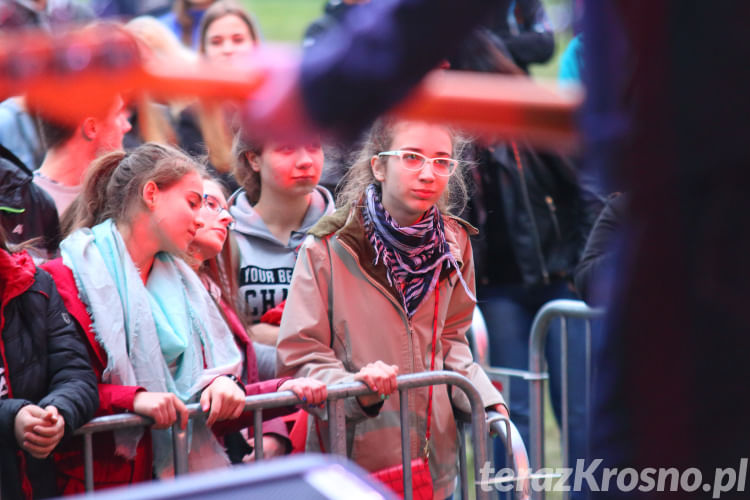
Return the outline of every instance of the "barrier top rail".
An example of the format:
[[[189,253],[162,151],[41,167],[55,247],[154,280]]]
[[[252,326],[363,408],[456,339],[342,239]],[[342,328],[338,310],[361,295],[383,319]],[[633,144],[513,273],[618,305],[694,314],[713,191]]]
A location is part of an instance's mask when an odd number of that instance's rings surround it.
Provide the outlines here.
[[[9,32],[0,35],[0,99],[25,93],[27,103],[58,121],[77,123],[85,116],[104,115],[116,93],[147,94],[160,99],[194,96],[206,99],[245,101],[269,78],[270,69],[258,64],[241,69],[211,66],[204,62],[189,66],[161,61],[158,66],[144,64],[135,43],[122,33],[89,29],[55,36],[42,31]],[[576,150],[581,142],[575,117],[583,98],[582,92],[538,83],[528,78],[454,71],[437,71],[429,75],[404,104],[393,112],[406,118],[453,123],[479,135],[501,138],[521,138],[533,145],[561,150]],[[298,57],[290,52],[290,61]],[[296,71],[290,64],[290,76]]]
[[[403,405],[407,401],[406,390],[424,386],[448,384],[458,387],[466,394],[472,409],[471,422],[474,457],[475,477],[479,477],[479,469],[488,459],[486,438],[488,433],[483,403],[478,391],[466,377],[450,371],[435,371],[397,376],[397,385]],[[345,418],[343,407],[344,399],[373,393],[362,381],[328,386],[328,416],[330,423],[331,452],[345,456],[346,445]],[[143,425],[149,425],[153,423],[151,419],[132,414],[119,414],[99,417],[79,428],[74,434],[84,436],[84,454],[86,462],[86,477],[87,489],[93,489],[93,463],[91,437],[93,433]],[[305,404],[290,391],[249,396],[246,399],[245,410],[254,410],[256,439],[260,449],[255,451],[262,457],[261,421],[263,409]],[[179,428],[179,423],[172,426],[176,475],[187,473],[187,441],[184,430]],[[410,446],[402,446],[405,482],[410,485]],[[187,405],[190,418],[204,413],[198,403]],[[477,498],[486,498],[487,492],[477,489]],[[408,431],[402,427],[402,440]]]

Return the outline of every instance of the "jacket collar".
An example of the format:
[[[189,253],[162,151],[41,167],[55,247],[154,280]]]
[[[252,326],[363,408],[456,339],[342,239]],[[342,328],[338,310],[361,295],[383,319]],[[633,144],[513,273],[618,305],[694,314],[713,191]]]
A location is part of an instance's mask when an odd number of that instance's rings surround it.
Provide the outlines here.
[[[10,253],[0,249],[0,294],[1,292],[0,300],[3,305],[28,290],[34,282],[34,276],[36,271],[36,267],[31,257],[26,251],[14,253]]]
[[[386,288],[397,303],[401,302],[395,289],[388,284],[386,268],[382,263],[378,266],[374,266],[375,251],[366,236],[360,205],[353,207],[347,205],[336,210],[332,215],[324,217],[308,232],[314,236],[323,239],[333,235],[354,253],[363,271]],[[450,251],[461,269],[465,259],[462,246],[459,241],[462,228],[470,235],[478,235],[478,230],[468,223],[457,217],[443,214],[443,218],[445,225],[445,235]],[[445,279],[453,271],[444,269],[440,279]]]

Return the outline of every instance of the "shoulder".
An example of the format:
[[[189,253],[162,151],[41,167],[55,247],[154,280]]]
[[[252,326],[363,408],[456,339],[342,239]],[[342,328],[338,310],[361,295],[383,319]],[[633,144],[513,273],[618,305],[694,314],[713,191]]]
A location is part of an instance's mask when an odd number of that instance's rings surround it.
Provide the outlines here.
[[[325,238],[338,231],[345,226],[349,218],[351,210],[349,205],[337,209],[331,214],[322,217],[307,233],[317,238]]]
[[[459,233],[464,233],[468,236],[474,236],[480,233],[479,232],[478,229],[468,222],[461,218],[456,216],[443,214],[443,219],[446,229]]]

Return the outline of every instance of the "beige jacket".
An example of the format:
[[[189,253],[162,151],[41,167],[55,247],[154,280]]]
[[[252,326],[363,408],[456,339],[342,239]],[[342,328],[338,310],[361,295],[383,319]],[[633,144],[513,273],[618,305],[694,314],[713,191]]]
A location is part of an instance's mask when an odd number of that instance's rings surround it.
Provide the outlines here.
[[[353,381],[355,373],[368,363],[378,360],[399,366],[399,375],[429,371],[431,358],[435,293],[428,296],[409,320],[394,289],[389,286],[384,265],[373,266],[374,250],[365,235],[360,210],[339,209],[335,214],[323,218],[311,231],[300,251],[281,324],[277,348],[277,376],[313,377],[329,385]],[[502,397],[473,359],[465,335],[470,325],[475,303],[466,293],[454,271],[442,273],[439,283],[438,342],[435,360],[435,370],[452,370],[469,378],[480,391],[485,408],[503,402]],[[347,399],[346,406],[348,456],[365,469],[373,471],[400,464],[401,457],[398,392],[384,402],[377,416],[368,416],[355,398]],[[444,498],[452,492],[457,470],[456,430],[448,387],[436,385],[433,396],[432,435],[430,442],[430,463],[436,498]],[[466,282],[474,289],[474,269],[468,231],[477,231],[459,219],[445,217],[445,235],[451,251],[458,262]],[[425,440],[426,414],[428,390],[424,388],[409,391],[409,408],[411,435],[411,458],[422,457]],[[325,451],[329,450],[327,421],[319,421],[320,434],[316,430],[313,418],[309,418],[306,449],[319,452],[319,434],[323,440]],[[465,412],[471,411],[468,402],[460,388],[452,391],[453,404]]]

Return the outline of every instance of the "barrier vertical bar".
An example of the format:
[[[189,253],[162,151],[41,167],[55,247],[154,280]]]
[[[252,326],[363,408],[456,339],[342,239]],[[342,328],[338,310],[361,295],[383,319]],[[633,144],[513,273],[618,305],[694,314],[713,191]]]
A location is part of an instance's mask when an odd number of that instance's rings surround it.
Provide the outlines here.
[[[263,443],[263,435],[262,428],[263,424],[262,409],[259,408],[254,410],[254,445],[255,457],[256,461],[262,461],[264,456]]]
[[[346,440],[346,430],[344,410],[345,399],[335,399],[337,400],[327,402],[328,410],[328,416],[329,434],[331,453],[337,454],[342,456],[346,456],[346,451],[347,447]]]
[[[173,454],[174,464],[174,472],[175,476],[187,474],[189,470],[188,463],[187,429],[182,429],[178,420],[172,427]]]
[[[466,456],[467,452],[466,447],[466,443],[465,426],[463,422],[456,422],[457,424],[459,444],[459,470],[461,493],[461,500],[468,500],[468,482],[467,463]]]
[[[94,490],[93,457],[92,436],[89,432],[83,435],[84,447],[84,464],[85,486],[85,491],[90,492]]]
[[[584,417],[585,427],[585,442],[586,458],[590,457],[590,443],[589,436],[590,432],[591,396],[592,375],[591,368],[591,337],[592,333],[591,326],[591,322],[588,318],[585,323],[586,326],[585,331],[585,413]],[[587,489],[586,498],[589,497]]]
[[[562,416],[561,421],[562,431],[562,463],[564,468],[569,467],[569,403],[568,399],[569,393],[568,364],[568,327],[567,319],[563,316],[560,317],[561,329],[561,378],[562,382],[561,389],[561,404]],[[570,492],[566,490],[563,494],[563,499],[568,500],[570,496]]]
[[[412,483],[411,454],[411,443],[409,429],[410,430],[408,408],[408,393],[406,389],[399,389],[399,394],[401,437],[403,473],[404,500],[412,500],[413,496]]]

